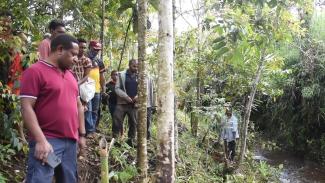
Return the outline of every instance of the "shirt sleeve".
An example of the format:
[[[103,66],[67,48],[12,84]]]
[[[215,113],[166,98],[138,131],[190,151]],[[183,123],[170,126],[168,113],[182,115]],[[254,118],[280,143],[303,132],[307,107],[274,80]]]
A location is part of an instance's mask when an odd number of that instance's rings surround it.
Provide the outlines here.
[[[37,98],[39,95],[41,88],[41,78],[38,71],[37,70],[33,68],[26,69],[23,73],[21,81],[20,96],[20,98],[32,98],[37,99]]]
[[[40,59],[44,60],[47,59],[50,53],[50,46],[47,40],[43,40],[40,44],[38,48],[39,55]]]

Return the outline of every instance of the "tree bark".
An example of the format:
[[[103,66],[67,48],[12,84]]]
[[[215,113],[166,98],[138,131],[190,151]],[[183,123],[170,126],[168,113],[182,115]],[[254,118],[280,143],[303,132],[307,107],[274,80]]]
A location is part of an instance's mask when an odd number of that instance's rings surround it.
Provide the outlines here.
[[[260,80],[263,69],[265,58],[264,60],[265,54],[265,50],[262,50],[261,59],[260,57],[258,68],[256,72],[255,78],[251,88],[251,93],[250,91],[249,99],[246,106],[243,121],[244,121],[243,128],[244,126],[243,132],[241,146],[240,156],[239,163],[241,163],[243,162],[246,150],[246,146],[248,130],[249,123],[251,112],[252,107],[254,100],[257,88],[257,86]]]
[[[179,159],[178,146],[178,121],[176,113],[177,113],[177,97],[175,94],[174,99],[174,114],[175,122],[174,127],[175,133],[174,131],[175,147],[175,157],[176,163]],[[176,19],[176,0],[172,0],[173,12],[173,32],[174,36],[173,41],[173,52],[174,56],[173,63],[174,68],[173,71],[173,76],[175,79],[175,75],[176,59],[175,42],[176,36],[176,31],[175,27]]]
[[[170,183],[175,181],[175,162],[174,139],[174,101],[173,78],[173,28],[172,5],[172,0],[160,0],[159,5],[159,44],[158,51],[159,49],[158,74],[158,113],[157,117],[158,131],[158,142],[157,146],[158,151],[157,158],[158,162],[157,167],[157,182]]]
[[[138,142],[137,149],[137,160],[138,168],[140,175],[140,181],[145,182],[147,175],[148,164],[147,155],[147,84],[146,61],[146,36],[147,14],[147,0],[138,0],[138,50],[139,72],[139,83],[138,87],[139,107],[138,113],[137,134],[138,134],[137,138]]]
[[[104,53],[104,30],[105,24],[104,26],[105,22],[105,0],[102,0],[102,13],[101,11],[102,15],[101,29],[101,33],[100,37],[102,46],[101,56],[101,60],[103,61]]]

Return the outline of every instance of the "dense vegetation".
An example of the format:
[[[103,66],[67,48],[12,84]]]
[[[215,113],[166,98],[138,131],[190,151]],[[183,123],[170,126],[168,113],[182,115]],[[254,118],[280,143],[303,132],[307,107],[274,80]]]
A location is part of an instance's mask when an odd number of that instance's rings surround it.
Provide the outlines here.
[[[306,37],[296,39],[290,44],[279,46],[279,53],[283,55],[285,59],[283,69],[287,73],[282,77],[276,78],[275,88],[282,89],[282,94],[277,97],[273,98],[262,93],[259,96],[259,106],[255,113],[255,118],[258,129],[262,131],[267,135],[277,140],[280,144],[302,156],[325,163],[325,134],[324,97],[324,77],[325,35],[323,30],[325,26],[324,21],[324,13],[317,13],[313,15],[309,23],[310,28],[307,33]]]
[[[223,1],[203,0],[191,1],[193,18],[197,24],[175,35],[175,50],[174,81],[176,93],[177,111],[178,149],[176,171],[176,182],[221,182],[225,179],[236,182],[256,182],[278,181],[280,167],[272,167],[264,162],[257,162],[252,159],[253,154],[248,152],[244,162],[235,170],[226,166],[223,160],[222,147],[218,142],[218,134],[220,119],[224,112],[223,105],[228,102],[234,107],[235,113],[240,120],[241,134],[245,132],[245,118],[249,117],[246,112],[251,110],[248,104],[253,99],[252,114],[248,128],[247,142],[250,150],[254,148],[255,136],[259,132],[263,138],[277,142],[281,147],[325,164],[325,101],[324,97],[325,85],[325,17],[324,10],[315,9],[313,1],[287,0],[280,1],[242,0]],[[0,63],[3,74],[6,65],[11,60],[8,52],[11,48],[23,54],[24,68],[36,61],[36,49],[46,30],[47,23],[55,17],[66,21],[68,31],[78,37],[83,37],[88,40],[101,38],[101,20],[104,16],[104,61],[109,70],[126,67],[128,59],[137,57],[137,12],[136,1],[120,0],[106,2],[104,15],[101,14],[101,1],[72,0],[64,1],[57,0],[51,1],[33,0],[35,1],[5,0],[0,2],[0,16],[12,15],[12,33],[0,38]],[[18,99],[6,85],[6,78],[1,75],[0,93],[0,182],[11,181],[21,181],[24,176],[24,160],[28,151],[28,147],[23,137],[22,124]],[[121,147],[113,147],[110,156],[110,178],[117,182],[128,182],[137,180],[138,172],[135,164],[136,150],[122,143]],[[153,51],[147,54],[149,73],[157,80],[158,34],[151,26],[157,19],[148,16],[148,48]],[[83,178],[88,181],[98,179],[98,164],[97,141],[90,141],[89,145],[92,151],[90,157],[96,163],[80,165]],[[149,173],[153,176],[157,160],[156,135],[158,129],[154,121],[153,132],[153,139],[148,146]],[[107,111],[103,111],[101,123],[101,133],[110,140],[111,136],[111,120]],[[152,16],[157,13],[158,0],[149,0],[149,11]],[[176,8],[176,19],[184,18],[180,4]],[[256,94],[251,98],[251,94],[256,84]],[[1,22],[0,32],[7,27]],[[27,40],[23,39],[21,32],[25,34]],[[14,175],[10,172],[17,170]]]

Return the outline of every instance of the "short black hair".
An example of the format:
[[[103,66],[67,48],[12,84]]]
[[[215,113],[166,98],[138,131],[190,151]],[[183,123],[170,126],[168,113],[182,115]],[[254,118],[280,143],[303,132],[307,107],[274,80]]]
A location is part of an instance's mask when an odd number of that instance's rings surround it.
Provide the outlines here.
[[[48,29],[49,27],[50,32],[52,30],[54,30],[58,27],[65,27],[65,25],[62,21],[58,20],[52,20],[49,24]]]
[[[51,52],[55,52],[58,46],[61,45],[62,45],[64,50],[67,50],[73,48],[72,42],[73,43],[79,44],[77,43],[79,43],[77,39],[70,35],[66,34],[61,34],[59,35],[52,40],[51,41]]]
[[[86,40],[82,38],[79,38],[77,39],[79,43],[87,43],[87,41]]]
[[[119,71],[116,70],[112,70],[111,72],[111,76],[112,75],[117,72]]]
[[[134,62],[135,62],[139,61],[135,59],[130,59],[129,62],[129,66]]]

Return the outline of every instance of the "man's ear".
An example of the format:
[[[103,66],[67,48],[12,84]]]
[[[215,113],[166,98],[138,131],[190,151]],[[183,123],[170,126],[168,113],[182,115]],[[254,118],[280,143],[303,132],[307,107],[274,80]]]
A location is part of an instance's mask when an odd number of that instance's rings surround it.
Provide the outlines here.
[[[59,55],[61,55],[63,51],[63,46],[61,45],[59,45],[56,50],[57,51]]]

